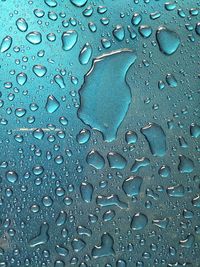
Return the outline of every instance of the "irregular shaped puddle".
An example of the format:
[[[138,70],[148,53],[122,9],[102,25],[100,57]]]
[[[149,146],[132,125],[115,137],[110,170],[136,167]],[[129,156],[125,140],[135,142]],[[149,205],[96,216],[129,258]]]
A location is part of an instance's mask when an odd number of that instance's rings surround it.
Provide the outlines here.
[[[100,131],[102,133],[104,141],[111,142],[116,138],[117,131],[127,112],[131,101],[131,92],[126,80],[127,71],[136,59],[136,55],[132,50],[126,49],[120,49],[101,56],[94,59],[92,67],[86,75],[84,82],[79,92],[80,96],[80,107],[78,111],[78,117],[86,124],[92,128]]]

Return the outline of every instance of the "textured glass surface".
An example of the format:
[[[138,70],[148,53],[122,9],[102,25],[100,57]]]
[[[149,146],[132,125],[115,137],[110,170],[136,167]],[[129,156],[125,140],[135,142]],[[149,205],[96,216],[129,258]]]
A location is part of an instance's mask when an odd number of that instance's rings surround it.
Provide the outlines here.
[[[180,0],[174,1],[152,0],[0,0],[0,215],[0,267],[7,267],[157,267],[183,266],[200,267],[200,115],[199,111],[200,97],[200,0]]]

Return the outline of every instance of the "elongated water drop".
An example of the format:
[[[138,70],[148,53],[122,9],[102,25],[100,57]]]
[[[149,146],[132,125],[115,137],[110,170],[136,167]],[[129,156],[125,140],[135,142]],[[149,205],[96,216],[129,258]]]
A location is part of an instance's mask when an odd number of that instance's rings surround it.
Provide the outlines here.
[[[145,137],[148,142],[151,152],[154,156],[158,156],[160,157],[165,155],[166,153],[167,148],[166,143],[166,136],[163,130],[160,125],[153,123],[149,123],[149,124],[142,128],[141,131],[142,133]]]
[[[10,36],[6,36],[2,41],[0,47],[0,51],[3,53],[7,51],[11,47],[12,43],[12,37]]]
[[[59,86],[62,90],[63,89],[65,88],[65,83],[63,77],[60,75],[58,74],[54,76],[55,83],[56,82]]]
[[[84,65],[88,63],[92,55],[92,48],[90,44],[88,43],[86,43],[83,47],[81,51],[80,52],[79,56],[79,60],[82,65]]]

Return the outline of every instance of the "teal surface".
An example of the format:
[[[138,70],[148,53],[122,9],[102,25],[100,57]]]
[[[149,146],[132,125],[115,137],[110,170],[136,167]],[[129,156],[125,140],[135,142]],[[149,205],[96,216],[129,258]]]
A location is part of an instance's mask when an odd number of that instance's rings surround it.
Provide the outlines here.
[[[174,267],[200,267],[200,93],[200,0],[180,0],[176,1],[154,0],[0,0],[0,210],[0,267]]]

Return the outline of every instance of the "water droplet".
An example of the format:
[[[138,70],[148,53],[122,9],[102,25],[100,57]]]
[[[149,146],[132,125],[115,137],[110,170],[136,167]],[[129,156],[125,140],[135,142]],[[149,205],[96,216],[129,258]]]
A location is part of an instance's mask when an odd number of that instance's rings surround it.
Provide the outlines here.
[[[112,220],[115,216],[115,211],[113,210],[110,210],[106,211],[103,215],[103,219],[105,222],[112,221]]]
[[[113,31],[113,35],[118,41],[122,41],[125,37],[125,31],[123,26],[121,25],[116,25]]]
[[[166,77],[166,81],[168,85],[172,88],[178,87],[177,86],[177,81],[174,75],[172,74],[167,74]]]
[[[22,86],[26,83],[27,79],[27,75],[24,73],[23,72],[19,73],[16,77],[16,80],[18,84]]]
[[[23,18],[19,18],[18,20],[17,18],[16,24],[17,28],[21,31],[23,32],[27,31],[28,27],[28,25],[25,19]]]
[[[60,256],[65,257],[69,254],[69,250],[63,246],[61,245],[56,245],[55,249],[56,251]],[[64,265],[62,266],[64,267]]]
[[[54,0],[44,0],[44,1],[49,7],[53,8],[57,6],[57,2]]]
[[[140,190],[143,180],[141,177],[137,176],[130,176],[130,177],[126,179],[123,183],[122,187],[127,196],[131,197],[136,196],[140,193]]]
[[[178,185],[170,187],[167,188],[167,194],[172,197],[183,197],[185,193],[185,190],[183,185],[179,185],[178,183]]]
[[[33,67],[33,71],[37,77],[42,77],[46,74],[47,70],[45,66],[39,65],[34,65]]]
[[[41,140],[43,139],[44,135],[44,131],[41,129],[39,128],[33,131],[33,135],[36,139]]]
[[[72,49],[75,45],[77,41],[78,37],[78,35],[76,31],[74,30],[70,30],[65,32],[62,34],[62,46],[63,50],[68,51]]]
[[[48,231],[49,229],[49,225],[46,222],[42,223],[42,224],[40,228],[40,231],[38,235],[29,241],[30,248],[31,247],[35,247],[46,243],[49,239]]]
[[[71,0],[69,1],[77,7],[82,7],[86,4],[88,0]]]
[[[142,213],[138,212],[140,213],[136,213],[133,217],[131,223],[131,228],[134,230],[138,230],[136,231],[140,230],[144,229],[144,228],[147,224],[148,223],[148,219],[147,216]]]
[[[163,218],[165,219],[154,219],[152,222],[152,223],[162,229],[166,229],[169,223],[169,219],[167,218]]]
[[[49,95],[47,99],[46,105],[45,107],[48,113],[53,113],[59,108],[60,104],[56,98],[52,95]]]
[[[100,169],[104,168],[105,162],[104,158],[102,157],[98,151],[94,150],[90,151],[92,152],[89,152],[86,159],[87,163],[96,169]]]
[[[142,128],[141,131],[142,133],[145,137],[149,145],[151,152],[154,156],[162,157],[163,156],[166,154],[167,147],[166,146],[166,136],[163,130],[160,125],[153,123],[149,123],[149,124]]]
[[[173,31],[163,26],[160,26],[157,31],[156,34],[156,38],[161,52],[167,55],[171,55],[176,52],[180,44],[180,39],[176,32]]]
[[[109,164],[109,166],[113,169],[124,169],[127,163],[126,159],[120,154],[116,152],[109,152],[107,156]]]
[[[143,168],[149,165],[150,164],[150,160],[148,158],[144,157],[136,159],[131,168],[131,172],[135,172],[139,171],[139,169]]]
[[[128,144],[135,144],[136,143],[138,138],[137,134],[133,131],[128,131],[127,133],[126,131],[125,139]]]
[[[126,209],[128,208],[128,204],[124,202],[121,201],[117,195],[111,194],[113,195],[107,196],[103,196],[99,195],[96,200],[97,204],[98,205],[102,207],[112,206],[116,206],[120,208],[121,209]]]
[[[189,234],[186,239],[182,240],[180,240],[179,245],[180,243],[181,247],[189,249],[190,248],[191,248],[195,240],[194,235],[193,234]]]
[[[6,179],[11,183],[15,183],[18,179],[18,174],[14,171],[8,171],[6,174]]]
[[[86,243],[81,239],[75,239],[73,240],[72,241],[72,247],[75,253],[76,252],[80,252],[86,245]]]
[[[170,176],[171,175],[171,171],[170,167],[166,165],[162,165],[159,170],[158,172],[161,177],[166,178]]]
[[[189,173],[193,172],[194,166],[194,165],[193,161],[189,158],[183,155],[180,155],[179,158],[179,162],[178,169],[180,172],[181,173]]]
[[[90,44],[88,43],[86,43],[81,50],[79,56],[79,60],[82,65],[84,65],[88,63],[92,55],[92,48]]]
[[[28,41],[32,44],[36,45],[41,43],[42,41],[42,36],[40,32],[35,31],[28,33],[26,36],[27,41]]]
[[[63,77],[60,75],[58,74],[54,76],[55,83],[56,82],[59,86],[62,90],[63,89],[65,88],[65,83]]]
[[[200,126],[198,124],[194,123],[192,123],[190,127],[190,133],[192,137],[197,138],[200,136]]]
[[[146,25],[141,25],[139,28],[139,33],[140,33],[142,37],[147,38],[151,36],[152,32],[152,28],[150,26]]]
[[[90,138],[91,135],[89,130],[85,129],[82,129],[79,133],[76,138],[78,143],[80,144],[84,144],[88,142]]]
[[[61,210],[56,220],[56,224],[57,226],[61,226],[65,224],[67,217],[67,216],[66,212]]]
[[[138,13],[137,12],[133,14],[132,19],[131,21],[134,26],[138,26],[142,20],[142,16]]]
[[[175,9],[176,7],[176,3],[174,2],[166,2],[165,4],[165,8],[167,11],[171,11]]]
[[[85,201],[86,203],[90,203],[92,200],[93,190],[94,190],[92,185],[89,183],[87,183],[83,182],[80,187],[81,196],[84,202]]]
[[[10,49],[10,48],[12,44],[12,37],[10,36],[6,36],[2,41],[0,46],[0,50],[2,54],[3,53]]]
[[[105,257],[110,256],[114,256],[115,254],[115,252],[113,248],[114,242],[114,241],[110,234],[106,233],[104,233],[101,237],[101,245],[99,246],[95,246],[92,250],[92,256],[95,258]]]

